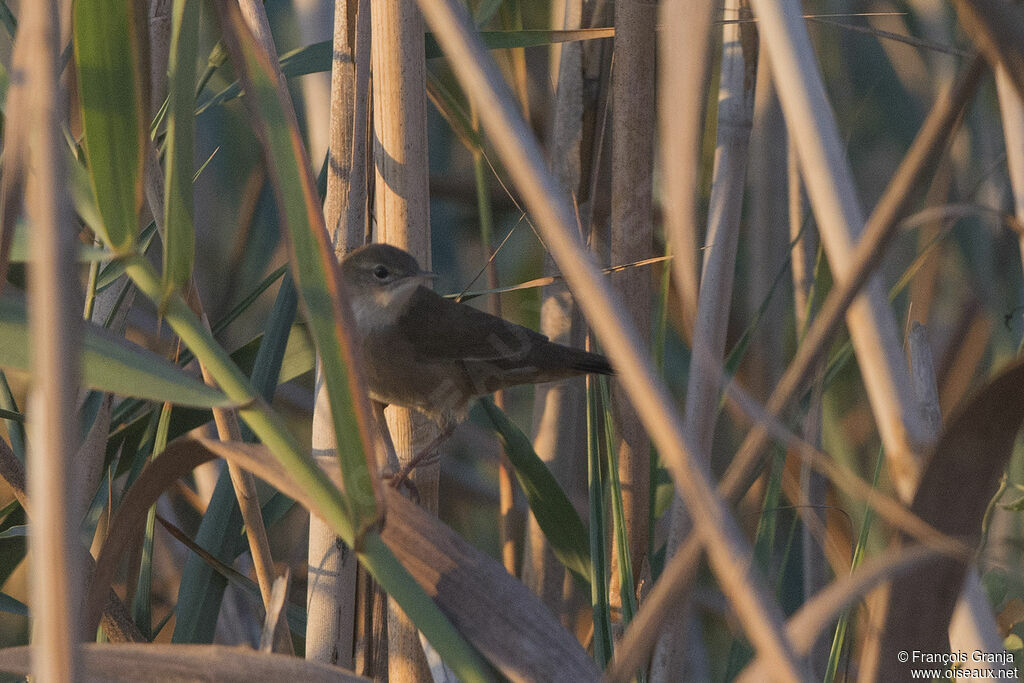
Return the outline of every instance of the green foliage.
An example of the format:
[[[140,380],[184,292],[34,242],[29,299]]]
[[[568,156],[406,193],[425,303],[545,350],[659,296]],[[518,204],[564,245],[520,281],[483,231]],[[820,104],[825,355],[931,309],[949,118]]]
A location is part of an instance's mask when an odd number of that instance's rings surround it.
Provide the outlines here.
[[[145,146],[144,106],[137,46],[139,39],[133,14],[135,3],[125,0],[74,2],[74,53],[80,92],[82,122],[85,133],[84,143],[93,189],[104,225],[94,227],[103,231],[103,241],[118,254],[130,253],[137,233],[143,193],[143,161]]]
[[[585,526],[563,490],[544,463],[536,454],[529,439],[489,398],[482,398],[471,409],[470,417],[475,423],[495,430],[503,442],[506,454],[513,466],[517,480],[526,497],[531,510],[556,556],[583,584],[589,584],[593,572],[590,553],[586,540],[588,536]]]
[[[222,393],[187,375],[154,353],[88,323],[84,328],[81,361],[82,383],[87,387],[124,396],[134,396],[151,400],[167,401],[186,406],[206,407],[231,405],[232,401]],[[29,369],[31,346],[24,302],[9,296],[0,298],[0,366],[25,370]]]
[[[174,0],[169,57],[168,100],[169,104],[165,142],[165,171],[163,281],[166,294],[184,288],[192,276],[195,235],[192,218],[193,210],[192,198],[194,139],[193,93],[196,75],[196,61],[200,8],[198,0]]]

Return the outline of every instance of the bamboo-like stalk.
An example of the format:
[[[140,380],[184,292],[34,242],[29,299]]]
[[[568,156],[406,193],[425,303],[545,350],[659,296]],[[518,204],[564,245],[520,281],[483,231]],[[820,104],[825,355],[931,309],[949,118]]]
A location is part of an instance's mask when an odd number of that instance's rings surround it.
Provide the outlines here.
[[[369,20],[368,7],[359,15],[359,1],[347,0],[336,4],[334,17],[330,120],[326,195],[324,203],[325,220],[334,242],[339,257],[363,244],[363,231],[353,234],[345,231],[345,222],[352,207],[349,198],[354,185],[357,166],[365,167],[365,146],[363,158],[357,155],[356,146],[358,139],[354,134],[358,113],[365,123],[366,113],[364,98],[362,111],[357,106],[356,79],[357,43],[364,35],[357,35],[360,22]],[[365,178],[362,189],[365,194]]]
[[[372,43],[375,189],[375,214],[379,230],[378,241],[394,244],[412,253],[428,271],[431,263],[427,142],[426,137],[426,76],[423,20],[412,0],[372,0]],[[393,601],[389,600],[388,626],[389,680],[430,680],[430,675],[416,628]],[[418,412],[405,408],[389,407],[388,425],[400,465],[404,466],[439,434],[436,425]],[[439,464],[417,468],[414,478],[423,506],[437,513]]]
[[[365,169],[365,144],[359,146],[358,123],[362,120],[362,139],[365,140],[366,96],[364,82],[360,109],[356,74],[357,50],[363,49],[361,68],[368,71],[369,3],[350,0],[336,4],[334,22],[327,188],[324,208],[326,225],[331,232],[336,253],[343,255],[362,244],[363,232],[360,220],[365,210],[365,173],[361,182],[356,179],[359,168]],[[353,669],[358,558],[336,536],[325,522],[314,515],[310,517],[308,549],[309,577],[306,602],[307,606],[306,658]],[[329,461],[337,457],[335,436],[326,389],[317,363],[312,430],[313,457]],[[357,184],[361,184],[363,200],[351,201]],[[359,231],[347,230],[349,225],[359,225]]]
[[[683,429],[695,439],[697,452],[709,460],[719,400],[719,376],[703,359],[712,359],[717,366],[723,355],[728,324],[747,165],[749,140],[753,114],[757,43],[751,23],[724,23],[720,84],[718,98],[718,129],[704,258],[692,344],[694,351],[689,374]],[[670,681],[684,669],[688,649],[683,639],[686,629],[678,627],[668,629],[657,650],[652,668],[652,681]],[[672,504],[667,556],[674,555],[689,528],[690,512],[678,495]],[[739,0],[726,0],[726,18],[742,18]],[[698,508],[692,514],[703,514]]]
[[[698,519],[698,530],[709,553],[712,566],[748,637],[771,662],[778,677],[802,680],[803,672],[782,632],[780,612],[751,566],[750,550],[737,525],[712,488],[710,473],[671,409],[672,401],[664,385],[656,377],[648,357],[617,298],[611,291],[576,236],[574,211],[547,170],[543,156],[492,60],[479,41],[464,9],[450,0],[421,0],[420,7],[465,90],[475,102],[489,136],[521,193],[560,268],[578,296],[578,301],[616,368],[619,377],[689,505],[704,512]]]
[[[652,184],[654,151],[653,143],[657,109],[650,104],[655,101],[656,5],[640,2],[616,2],[614,6],[615,41],[612,80],[612,186],[610,232],[610,264],[629,263],[653,256]],[[612,386],[611,397],[616,426],[614,447],[618,453],[618,474],[621,484],[624,519],[632,576],[638,578],[649,551],[650,465],[650,440],[620,386]],[[646,348],[650,348],[651,308],[651,279],[646,271],[635,269],[620,274],[612,282],[627,308]],[[613,609],[620,608],[624,601],[619,591],[635,593],[635,586],[620,586],[620,572],[612,571],[610,600]],[[617,544],[613,544],[612,566],[622,561]]]
[[[847,280],[852,270],[854,249],[865,222],[833,116],[798,5],[752,0],[773,68],[785,117],[797,151],[810,199],[834,276],[839,283]],[[850,305],[846,317],[868,395],[897,486],[908,496],[912,493],[921,449],[931,443],[910,388],[909,377],[902,357],[899,333],[880,278],[876,276],[868,279],[863,291]]]
[[[703,136],[703,104],[706,99],[705,77],[713,12],[717,4],[708,0],[665,0],[660,4],[659,75],[659,93],[674,93],[671,97],[659,97],[660,162],[663,176],[663,209],[666,235],[673,245],[672,271],[682,310],[682,324],[687,334],[691,332],[697,305],[699,274],[697,247],[700,242],[697,213],[700,172],[701,141]],[[684,108],[677,105],[680,99],[688,103]]]
[[[838,282],[848,280],[856,265],[855,242],[864,223],[836,129],[797,4],[784,6],[762,0],[752,0],[779,82],[780,98],[800,159],[812,206],[815,212],[832,269]],[[933,443],[938,434],[928,428],[911,389],[897,331],[880,278],[868,278],[863,294],[851,302],[846,317],[868,394],[897,489],[905,500],[910,500],[916,487],[921,449]],[[985,605],[975,602],[970,608],[979,610],[975,624],[980,627],[987,621]],[[966,639],[975,643],[985,640],[984,632],[977,632]]]
[[[725,394],[751,422],[770,432],[775,439],[833,482],[839,490],[868,504],[883,518],[909,536],[939,553],[968,558],[974,552],[959,540],[944,534],[909,511],[903,502],[882,493],[855,473],[835,463],[833,459],[793,433],[775,417],[768,413],[732,381],[726,387]],[[654,644],[653,634],[660,633],[663,623],[673,611],[695,576],[701,550],[699,542],[692,536],[666,566],[644,605],[625,634],[606,673],[608,681],[629,681],[634,671],[642,666]]]
[[[533,419],[533,445],[536,453],[552,471],[571,499],[585,477],[583,473],[574,474],[574,469],[585,460],[581,382],[560,382],[538,385],[535,393]],[[549,143],[551,169],[563,191],[578,196],[581,185],[581,142],[583,134],[583,45],[578,42],[552,44],[550,53],[553,67],[557,63],[552,119]],[[528,517],[525,537],[522,580],[555,613],[565,616],[563,589],[567,573],[551,550],[532,512]],[[579,340],[573,338],[576,307],[570,291],[561,283],[541,289],[540,331],[554,342],[579,347]],[[553,25],[568,30],[582,28],[583,0],[564,0],[561,15],[553,16]],[[544,254],[544,273],[552,276],[558,271],[549,253]]]
[[[30,401],[31,448],[28,453],[28,487],[30,499],[36,501],[30,544],[34,566],[30,590],[33,618],[33,643],[37,653],[32,668],[35,678],[46,681],[73,681],[80,673],[78,638],[83,571],[81,546],[77,537],[78,519],[71,516],[70,504],[76,495],[70,470],[77,437],[78,350],[81,306],[74,255],[76,240],[64,164],[62,132],[66,105],[59,84],[57,3],[51,0],[22,4],[17,48],[25,53],[25,73],[14,81],[28,88],[23,100],[25,120],[32,122],[29,131],[28,211],[32,224],[30,250],[32,260],[28,298],[30,331],[33,341],[32,366],[34,380]]]
[[[855,252],[849,279],[833,287],[790,364],[765,407],[766,418],[776,419],[798,394],[840,322],[850,302],[879,260],[909,204],[912,189],[921,181],[925,173],[935,162],[955,128],[953,124],[965,104],[972,96],[984,71],[984,60],[976,56],[958,80],[951,93],[938,99],[871,216]],[[771,438],[769,428],[759,420],[745,439],[724,477],[720,489],[727,499],[734,502],[745,492],[760,459]],[[673,603],[684,593],[692,578],[701,555],[699,538],[692,536],[664,568],[662,580],[655,587],[660,599]],[[630,628],[615,658],[631,664],[623,669],[628,676],[636,662],[643,661],[647,644]],[[637,613],[636,622],[647,630],[658,629],[660,621],[648,615],[658,609],[655,601],[651,600]]]

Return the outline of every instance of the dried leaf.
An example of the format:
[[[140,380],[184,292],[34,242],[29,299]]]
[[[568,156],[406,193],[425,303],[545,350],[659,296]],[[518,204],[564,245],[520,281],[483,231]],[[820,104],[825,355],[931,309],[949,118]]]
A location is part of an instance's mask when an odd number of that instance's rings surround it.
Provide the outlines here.
[[[599,675],[595,665],[575,639],[523,584],[507,574],[501,565],[472,546],[444,524],[391,489],[385,486],[388,515],[381,536],[391,551],[458,630],[485,657],[510,680],[596,680]],[[170,444],[136,481],[110,523],[107,541],[100,555],[88,596],[86,631],[94,634],[99,612],[127,543],[141,531],[147,509],[172,482],[216,455],[232,460],[305,506],[315,509],[315,502],[300,489],[264,446],[202,439],[180,439]],[[336,483],[340,478],[336,465],[328,472]]]
[[[322,682],[364,681],[368,680],[339,668],[290,656],[257,652],[246,648],[214,645],[135,645],[90,643],[82,646],[84,671],[82,678],[93,681],[130,682],[149,680],[213,680],[225,682],[250,683],[263,680],[286,680],[310,682]],[[0,670],[26,675],[30,673],[31,648],[27,646],[0,649]]]
[[[980,537],[981,522],[987,505],[997,489],[999,480],[1006,467],[1024,416],[1024,363],[1017,363],[989,382],[946,427],[926,467],[911,508],[914,514],[940,531],[975,547]],[[890,671],[900,651],[945,652],[949,649],[948,626],[967,571],[967,558],[946,556],[893,582],[877,671]]]

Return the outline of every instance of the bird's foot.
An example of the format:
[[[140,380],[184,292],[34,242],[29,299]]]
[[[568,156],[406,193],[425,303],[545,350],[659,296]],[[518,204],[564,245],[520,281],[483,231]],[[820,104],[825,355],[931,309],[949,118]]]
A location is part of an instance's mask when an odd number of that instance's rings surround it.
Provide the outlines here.
[[[454,424],[442,430],[434,440],[418,453],[395,474],[390,479],[390,485],[398,490],[401,486],[413,484],[407,479],[414,469],[422,465],[434,464],[439,458],[439,446],[449,438],[454,428]]]
[[[429,465],[436,463],[439,459],[439,455],[434,448],[433,452],[426,449],[418,454],[396,473],[391,475],[387,475],[390,485],[397,489],[406,486],[413,490],[415,489],[413,482],[408,478],[417,467]]]
[[[382,475],[384,480],[392,487],[400,491],[404,487],[408,492],[410,500],[418,504],[420,499],[418,489],[415,484],[407,475],[412,471],[408,471],[404,468],[397,473],[391,472],[387,472]]]

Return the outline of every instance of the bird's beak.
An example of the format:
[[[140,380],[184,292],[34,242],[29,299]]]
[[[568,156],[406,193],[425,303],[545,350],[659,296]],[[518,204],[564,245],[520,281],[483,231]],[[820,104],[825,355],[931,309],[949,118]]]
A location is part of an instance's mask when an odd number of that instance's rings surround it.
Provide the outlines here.
[[[437,276],[435,273],[427,271],[420,271],[415,277],[420,280],[425,284],[437,278]]]

